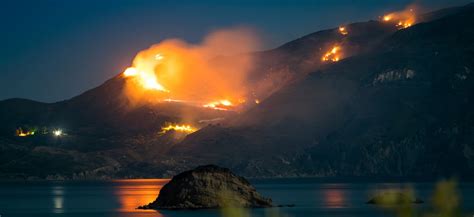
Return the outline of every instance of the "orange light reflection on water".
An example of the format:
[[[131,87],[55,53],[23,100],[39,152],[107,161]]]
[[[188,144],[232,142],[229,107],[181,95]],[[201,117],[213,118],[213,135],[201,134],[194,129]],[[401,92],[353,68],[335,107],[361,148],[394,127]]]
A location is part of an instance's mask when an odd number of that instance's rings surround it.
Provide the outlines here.
[[[129,179],[127,180],[114,180],[114,182],[118,184],[115,187],[115,194],[120,203],[121,207],[118,211],[127,212],[158,212],[153,210],[138,210],[137,207],[148,204],[154,201],[157,197],[161,189],[170,179]],[[157,213],[157,216],[162,216],[161,214]]]
[[[336,188],[330,188],[323,191],[324,201],[324,202],[327,207],[334,208],[342,208],[346,206],[348,204],[344,204],[346,203],[345,195],[343,190]]]

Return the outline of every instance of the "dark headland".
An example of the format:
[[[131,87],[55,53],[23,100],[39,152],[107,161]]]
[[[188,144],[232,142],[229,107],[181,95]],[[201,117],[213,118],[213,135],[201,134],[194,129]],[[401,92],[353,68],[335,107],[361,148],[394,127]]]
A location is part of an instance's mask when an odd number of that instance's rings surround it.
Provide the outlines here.
[[[157,199],[153,203],[139,207],[139,209],[207,209],[227,207],[229,206],[236,207],[255,208],[272,207],[272,199],[261,196],[251,184],[244,178],[236,175],[228,169],[219,167],[214,165],[207,165],[205,166],[200,166],[192,170],[186,171],[173,177],[173,179],[162,188]]]

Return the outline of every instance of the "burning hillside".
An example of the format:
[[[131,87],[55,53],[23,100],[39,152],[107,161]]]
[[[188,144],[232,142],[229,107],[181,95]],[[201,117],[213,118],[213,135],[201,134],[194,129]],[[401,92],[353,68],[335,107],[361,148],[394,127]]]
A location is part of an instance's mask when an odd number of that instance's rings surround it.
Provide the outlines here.
[[[334,45],[330,50],[323,55],[322,60],[323,62],[332,61],[330,62],[335,62],[339,61],[342,57],[341,51],[341,47],[338,45]]]
[[[398,29],[402,29],[410,27],[416,23],[416,16],[414,7],[411,7],[405,10],[391,13],[387,14],[382,17],[382,21],[388,23],[393,23]]]
[[[338,29],[340,33],[340,34],[344,35],[348,35],[348,32],[346,27],[342,26],[338,28]]]
[[[198,130],[198,128],[194,127],[189,124],[175,124],[169,123],[160,129],[163,130],[159,133],[165,133],[169,131],[174,131],[187,134],[192,133]]]
[[[253,60],[250,55],[239,55],[258,48],[258,41],[253,33],[247,29],[241,29],[224,30],[215,32],[206,37],[202,43],[197,45],[187,43],[177,39],[166,40],[138,53],[134,60],[132,66],[123,71],[123,76],[127,81],[126,94],[132,103],[152,102],[179,102],[202,106],[208,108],[222,110],[229,110],[244,102],[248,95],[247,76],[253,65]],[[220,58],[225,56],[232,56],[232,58]]]

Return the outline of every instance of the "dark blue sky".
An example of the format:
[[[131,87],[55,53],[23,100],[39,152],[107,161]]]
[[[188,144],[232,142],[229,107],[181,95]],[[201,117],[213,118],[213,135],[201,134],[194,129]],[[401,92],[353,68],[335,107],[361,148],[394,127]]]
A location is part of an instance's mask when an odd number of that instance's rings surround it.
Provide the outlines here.
[[[272,48],[299,37],[322,29],[336,26],[343,23],[373,19],[386,12],[401,9],[415,1],[403,0],[274,0],[243,0],[239,1],[195,0],[147,0],[10,0],[0,2],[0,100],[15,97],[27,98],[47,102],[52,102],[70,98],[98,85],[122,71],[131,61],[137,52],[166,38],[177,37],[192,42],[197,42],[210,31],[220,28],[244,25],[258,30],[264,40],[264,49]],[[468,3],[468,0],[425,0],[416,2],[430,9]]]

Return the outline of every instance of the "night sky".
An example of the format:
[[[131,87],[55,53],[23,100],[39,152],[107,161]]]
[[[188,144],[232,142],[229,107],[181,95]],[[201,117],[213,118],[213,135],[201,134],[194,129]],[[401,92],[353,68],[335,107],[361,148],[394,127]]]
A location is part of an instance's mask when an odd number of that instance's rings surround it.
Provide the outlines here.
[[[98,0],[11,0],[0,2],[0,24],[1,28],[0,41],[0,100],[15,97],[26,98],[46,102],[52,102],[67,99],[99,85],[120,72],[129,65],[137,52],[167,38],[181,38],[190,42],[199,42],[208,32],[216,29],[237,26],[248,26],[257,30],[264,42],[261,49],[270,49],[297,38],[322,29],[337,26],[342,23],[375,19],[386,12],[403,9],[415,1],[403,0],[312,0],[245,0],[241,1],[193,0],[184,1]],[[425,0],[416,2],[426,10],[449,6],[467,4],[469,0]]]

